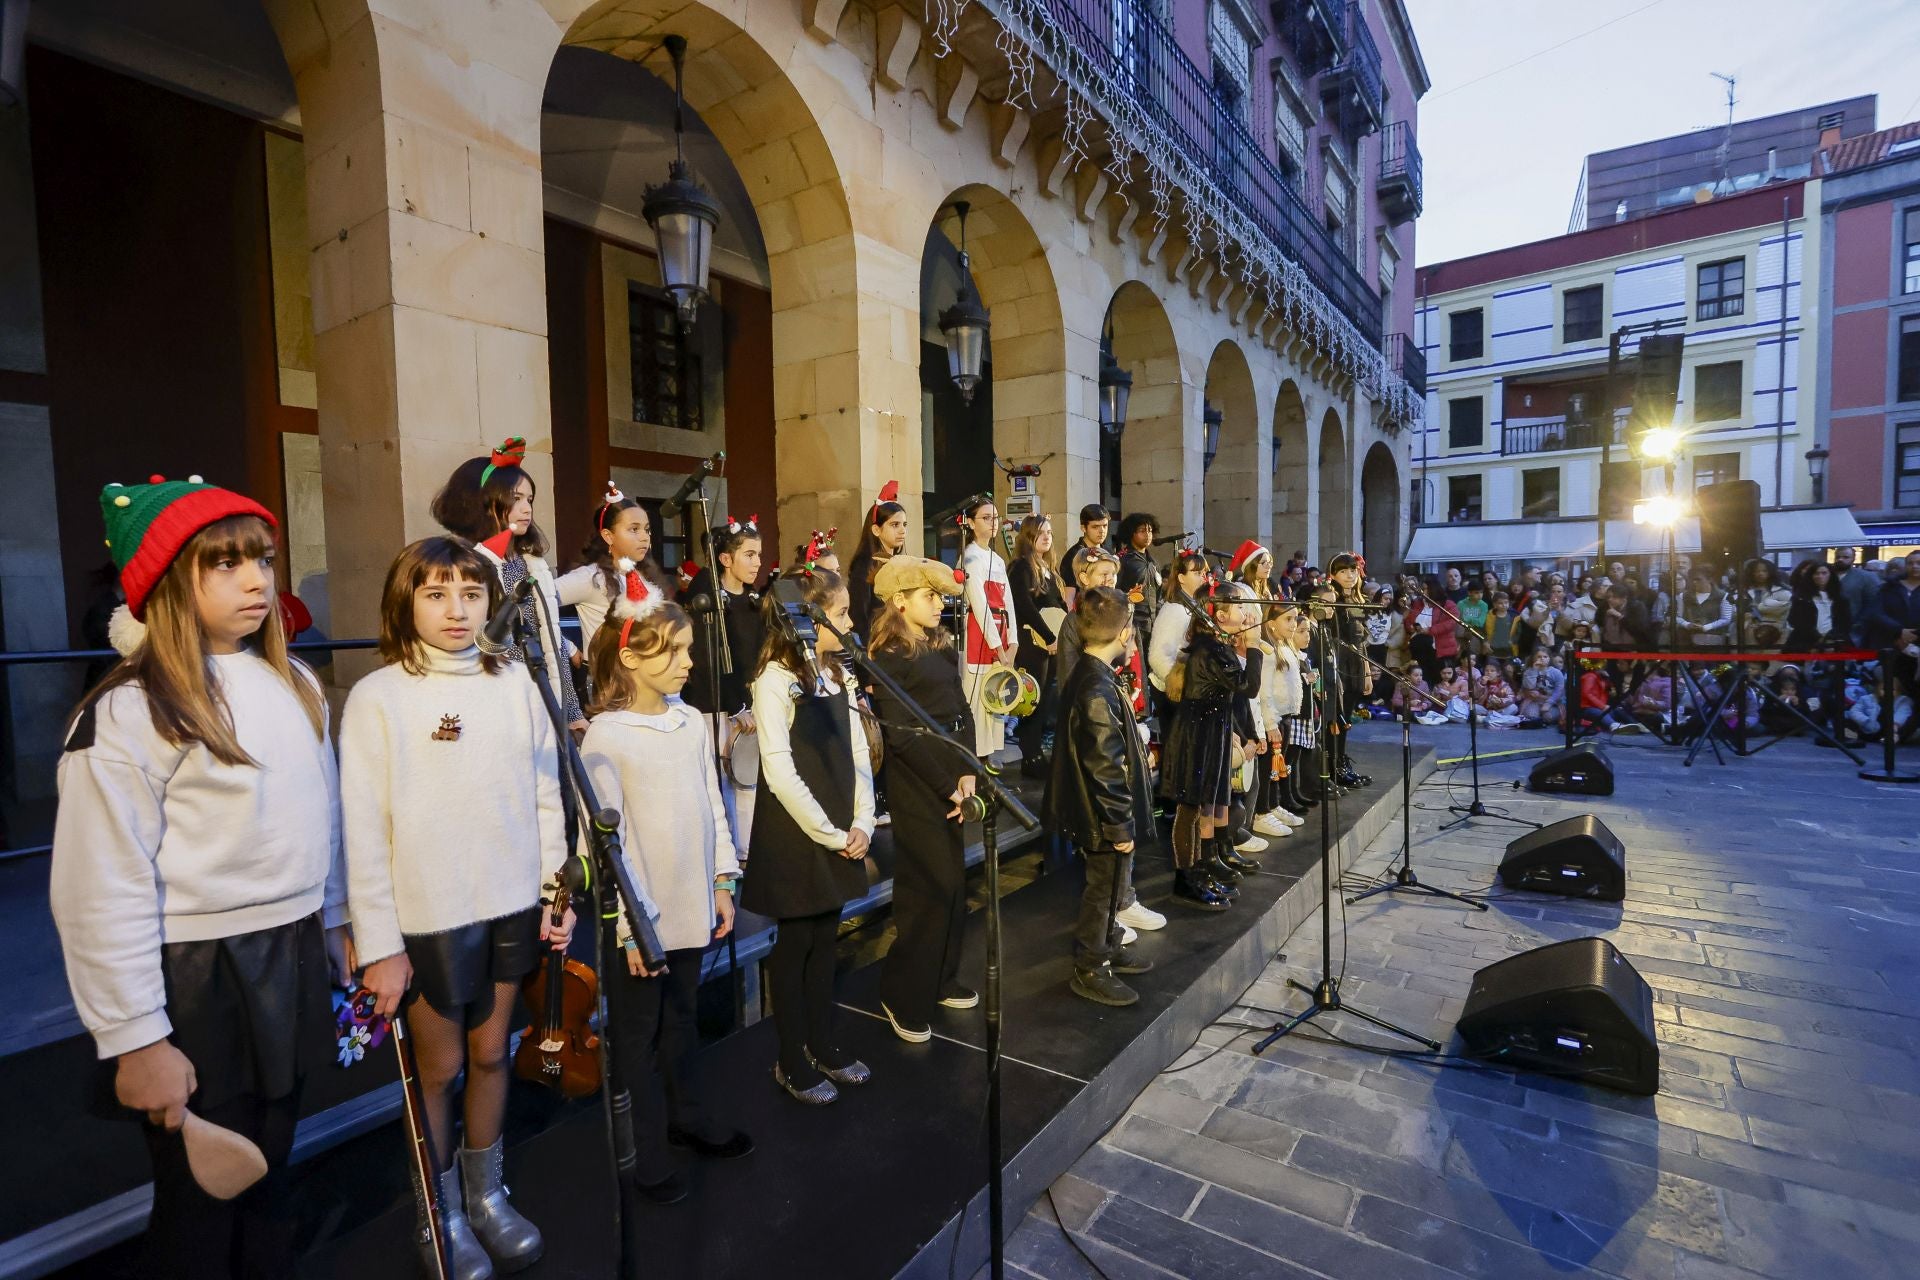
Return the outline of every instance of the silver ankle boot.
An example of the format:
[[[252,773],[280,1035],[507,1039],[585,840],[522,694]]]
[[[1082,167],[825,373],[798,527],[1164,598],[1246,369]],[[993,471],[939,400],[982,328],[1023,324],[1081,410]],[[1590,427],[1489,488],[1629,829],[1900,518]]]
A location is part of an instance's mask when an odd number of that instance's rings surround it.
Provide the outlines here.
[[[500,1139],[486,1149],[476,1150],[461,1147],[458,1160],[464,1178],[466,1215],[475,1233],[504,1271],[517,1271],[539,1260],[545,1246],[539,1229],[512,1207],[503,1181],[504,1139]]]
[[[455,1166],[441,1173],[438,1178],[448,1256],[452,1271],[451,1280],[491,1280],[494,1273],[492,1262],[474,1235],[462,1205],[459,1168]],[[416,1173],[413,1179],[416,1203],[416,1242],[423,1266],[428,1275],[438,1274],[428,1220],[428,1206],[424,1190]]]

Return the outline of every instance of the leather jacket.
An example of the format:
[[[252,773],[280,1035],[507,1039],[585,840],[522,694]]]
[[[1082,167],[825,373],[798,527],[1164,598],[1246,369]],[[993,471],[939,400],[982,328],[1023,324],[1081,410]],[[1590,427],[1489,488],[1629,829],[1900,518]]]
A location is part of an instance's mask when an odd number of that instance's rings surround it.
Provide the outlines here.
[[[1052,765],[1043,807],[1045,824],[1084,850],[1111,851],[1120,843],[1142,843],[1153,838],[1149,785],[1144,752],[1128,697],[1118,684],[1114,670],[1103,661],[1081,661],[1063,687]]]

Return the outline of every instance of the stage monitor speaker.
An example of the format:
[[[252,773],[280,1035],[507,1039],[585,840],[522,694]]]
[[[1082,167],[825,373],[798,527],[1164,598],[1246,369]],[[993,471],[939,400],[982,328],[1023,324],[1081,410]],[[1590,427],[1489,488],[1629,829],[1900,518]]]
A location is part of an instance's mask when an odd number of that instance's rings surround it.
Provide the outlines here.
[[[1730,569],[1737,573],[1746,562],[1760,556],[1762,548],[1761,515],[1761,490],[1757,481],[1737,480],[1707,485],[1696,490],[1694,499],[1699,518],[1701,553],[1705,561],[1716,569]]]
[[[1548,945],[1494,963],[1477,972],[1457,1027],[1469,1051],[1478,1057],[1640,1094],[1655,1094],[1659,1084],[1659,1057],[1650,987],[1618,950],[1605,939],[1590,936]]]
[[[1597,817],[1582,814],[1538,829],[1510,843],[1498,871],[1507,888],[1613,901],[1624,899],[1626,875],[1624,846]]]
[[[1528,789],[1535,792],[1559,794],[1610,795],[1614,793],[1614,773],[1608,757],[1598,743],[1584,742],[1545,758],[1536,764],[1529,774]]]

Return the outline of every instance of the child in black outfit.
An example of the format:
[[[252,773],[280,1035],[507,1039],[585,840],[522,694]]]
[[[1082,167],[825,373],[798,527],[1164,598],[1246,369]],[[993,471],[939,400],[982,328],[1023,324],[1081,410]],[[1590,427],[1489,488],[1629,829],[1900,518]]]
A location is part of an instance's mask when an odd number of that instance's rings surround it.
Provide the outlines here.
[[[1124,1006],[1136,1003],[1139,995],[1113,975],[1145,973],[1153,966],[1124,947],[1118,916],[1130,881],[1135,844],[1152,832],[1147,770],[1130,696],[1121,689],[1112,665],[1127,649],[1132,611],[1128,599],[1113,587],[1098,587],[1080,593],[1074,614],[1088,661],[1079,662],[1065,687],[1053,765],[1044,806],[1049,826],[1070,838],[1086,860],[1086,880],[1075,930],[1072,992],[1103,1005]]]

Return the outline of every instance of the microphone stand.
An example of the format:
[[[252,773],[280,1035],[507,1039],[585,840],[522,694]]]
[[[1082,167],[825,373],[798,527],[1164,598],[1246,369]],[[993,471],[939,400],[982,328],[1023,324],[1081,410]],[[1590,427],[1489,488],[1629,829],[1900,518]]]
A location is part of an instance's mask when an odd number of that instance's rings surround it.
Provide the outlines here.
[[[726,626],[726,610],[728,594],[723,586],[704,475],[703,473],[682,505],[696,505],[700,511],[707,570],[712,582],[713,611],[710,624],[706,629],[706,657],[708,697],[717,719],[712,721],[716,777],[724,781],[729,778],[723,738],[723,723],[730,714],[721,708],[721,678],[734,672],[733,658]],[[737,954],[737,929],[729,929],[726,939],[730,983],[734,999],[736,1028],[744,1026],[745,992]],[[736,798],[735,819],[737,825],[738,803]]]
[[[1333,786],[1329,763],[1332,752],[1332,716],[1321,716],[1321,782],[1325,799],[1319,807],[1321,907],[1323,927],[1321,980],[1311,988],[1290,977],[1287,985],[1309,995],[1311,1002],[1305,1010],[1274,1025],[1268,1035],[1253,1046],[1256,1057],[1280,1039],[1326,1013],[1346,1013],[1386,1031],[1425,1046],[1428,1052],[1439,1052],[1439,1043],[1342,1001],[1333,969],[1331,948],[1332,864],[1332,832]],[[1328,663],[1326,638],[1320,625],[1315,627],[1312,642],[1315,666],[1326,682],[1324,695],[1331,705],[1339,706],[1340,685],[1337,663]]]
[[[1488,809],[1481,800],[1478,767],[1477,725],[1482,712],[1477,700],[1474,660],[1471,645],[1476,642],[1482,646],[1482,653],[1488,653],[1486,638],[1465,622],[1450,606],[1421,593],[1430,605],[1452,619],[1456,625],[1468,638],[1466,667],[1469,687],[1469,723],[1472,798],[1468,806],[1448,805],[1448,811],[1462,815],[1441,826],[1440,830],[1445,831],[1479,817],[1486,817],[1536,829],[1540,828],[1543,824]]]
[[[1449,899],[1483,911],[1490,909],[1487,903],[1420,882],[1411,867],[1411,749],[1413,714],[1413,697],[1407,697],[1400,716],[1403,764],[1403,837],[1400,866],[1396,869],[1392,880],[1372,886],[1345,899],[1349,906],[1381,893],[1401,891],[1437,898]],[[1336,637],[1336,643],[1352,652],[1377,673],[1390,679],[1392,674],[1357,647]],[[1431,692],[1422,694],[1430,703],[1445,706]],[[1400,688],[1409,693],[1415,693],[1408,684],[1402,683]]]
[[[872,660],[854,631],[837,628],[818,605],[807,609],[813,623],[836,637],[858,671],[907,711],[917,725],[885,725],[895,730],[924,735],[947,746],[980,769],[978,790],[963,807],[964,819],[982,822],[986,900],[986,954],[983,999],[987,1069],[986,1101],[990,1274],[993,1280],[1003,1280],[1005,1272],[1005,1241],[1002,1130],[1001,1030],[1002,1026],[1001,960],[1002,938],[996,817],[1002,809],[1026,830],[1036,829],[1040,822],[1002,782],[991,764],[957,741],[881,667]],[[965,1230],[964,1212],[957,1231]]]
[[[571,853],[563,873],[568,891],[580,900],[592,889],[603,927],[595,933],[595,968],[604,977],[599,987],[598,1012],[602,1028],[610,1027],[605,958],[609,950],[618,954],[617,919],[624,909],[645,966],[656,970],[665,964],[665,955],[621,849],[619,810],[602,807],[547,675],[547,660],[539,627],[529,624],[518,607],[512,609],[514,640],[526,658],[526,669],[540,694],[560,744],[563,794],[573,794],[588,817],[584,826],[592,859]],[[638,1217],[626,1200],[637,1188],[637,1158],[631,1118],[631,1099],[613,1055],[611,1034],[601,1037],[602,1101],[609,1153],[621,1197],[616,1206],[616,1256],[620,1275],[630,1279],[640,1274],[639,1251],[629,1248],[628,1234]],[[514,591],[524,600],[533,581],[529,576]],[[544,595],[531,591],[537,609],[545,611]]]

